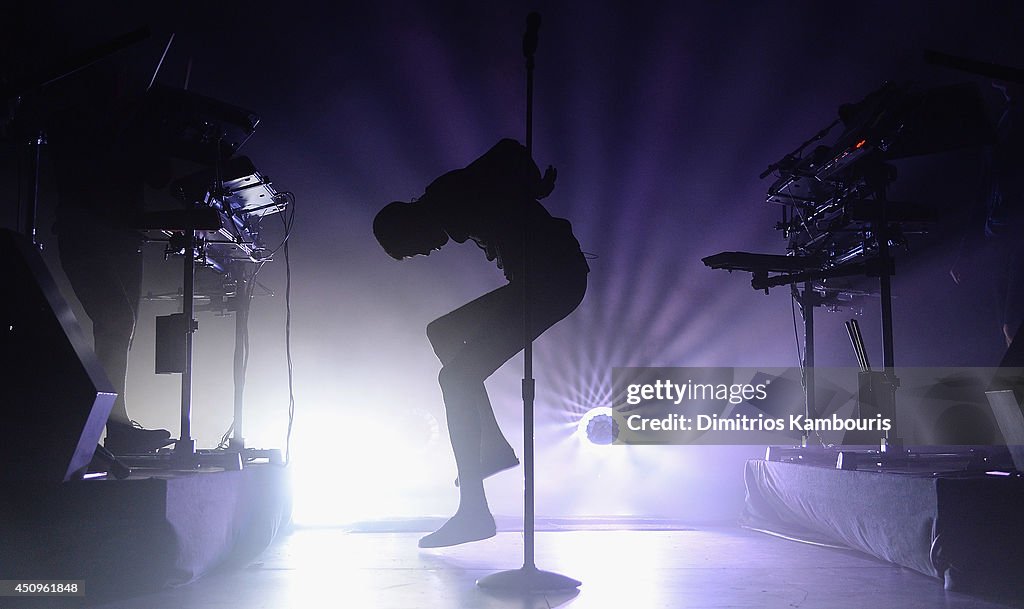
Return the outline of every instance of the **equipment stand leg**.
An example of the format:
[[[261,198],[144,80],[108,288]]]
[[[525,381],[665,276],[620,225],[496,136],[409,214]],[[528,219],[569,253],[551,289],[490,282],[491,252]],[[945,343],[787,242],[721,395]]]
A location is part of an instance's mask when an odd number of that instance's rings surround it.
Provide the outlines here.
[[[191,435],[191,413],[193,354],[193,343],[195,327],[194,296],[194,283],[196,234],[194,228],[189,228],[186,233],[184,265],[183,298],[182,309],[185,321],[185,358],[181,386],[180,436],[174,450],[176,459],[187,461],[194,461],[195,451],[195,442]]]
[[[240,281],[236,289],[235,306],[235,335],[234,366],[234,407],[232,429],[232,435],[229,441],[229,449],[241,451],[245,449],[245,441],[243,433],[243,411],[245,375],[245,367],[248,347],[246,343],[249,310],[250,306],[248,281]]]
[[[803,379],[805,403],[805,418],[810,419],[818,417],[815,401],[816,392],[814,367],[815,363],[814,342],[814,308],[816,304],[815,294],[810,281],[804,283],[799,303],[804,324],[804,356],[801,368]],[[810,436],[809,432],[805,432],[802,439],[802,446],[808,446]]]
[[[876,227],[876,233],[879,243],[878,247],[882,342],[883,346],[883,365],[887,383],[887,389],[890,393],[891,417],[891,427],[882,440],[880,448],[882,453],[891,454],[900,454],[903,450],[903,442],[898,432],[896,420],[896,393],[899,383],[895,373],[894,354],[894,343],[891,278],[894,272],[894,263],[890,252],[888,223],[884,213],[886,209],[886,202],[883,192],[882,201],[883,217]]]
[[[19,209],[21,226],[19,227],[22,233],[29,238],[34,246],[40,247],[37,232],[37,225],[41,152],[42,148],[47,142],[45,133],[41,131],[29,141],[29,174],[27,180],[28,200],[24,207]]]

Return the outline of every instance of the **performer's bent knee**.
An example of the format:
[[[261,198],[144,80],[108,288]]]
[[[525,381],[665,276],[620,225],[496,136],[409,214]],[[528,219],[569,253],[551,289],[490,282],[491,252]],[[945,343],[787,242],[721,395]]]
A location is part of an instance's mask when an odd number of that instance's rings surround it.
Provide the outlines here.
[[[442,338],[442,334],[440,324],[440,320],[433,320],[426,325],[426,335],[430,343],[433,345],[437,344]]]
[[[486,380],[481,375],[463,368],[455,366],[444,365],[438,375],[438,381],[443,393],[455,391],[467,386],[481,384]]]
[[[444,325],[439,319],[428,323],[426,330],[426,334],[429,342],[435,354],[442,363],[447,363],[454,355],[458,345],[456,341],[446,334],[443,329]]]

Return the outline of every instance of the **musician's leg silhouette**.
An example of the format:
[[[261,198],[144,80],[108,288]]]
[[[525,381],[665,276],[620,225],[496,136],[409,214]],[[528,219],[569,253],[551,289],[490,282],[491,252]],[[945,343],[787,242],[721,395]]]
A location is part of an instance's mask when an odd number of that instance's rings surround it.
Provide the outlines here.
[[[502,365],[523,349],[522,321],[524,297],[521,283],[513,281],[507,285],[494,290],[427,325],[427,334],[442,364],[439,380],[443,395],[450,437],[456,461],[460,484],[460,503],[456,514],[436,532],[423,538],[420,547],[440,547],[491,537],[496,529],[484,495],[483,480],[490,475],[517,464],[514,453],[498,426],[483,382]],[[586,288],[586,272],[556,269],[531,276],[531,292],[534,296],[531,307],[533,333],[535,338],[573,311],[581,301]]]

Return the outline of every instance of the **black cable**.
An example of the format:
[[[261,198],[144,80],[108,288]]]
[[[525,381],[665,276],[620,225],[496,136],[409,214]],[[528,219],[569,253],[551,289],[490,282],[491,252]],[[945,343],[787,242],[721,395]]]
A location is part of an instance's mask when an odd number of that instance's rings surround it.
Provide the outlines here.
[[[798,290],[795,284],[791,284],[791,308],[794,334],[799,365],[803,373],[804,361],[800,341],[800,336],[797,323],[796,310],[798,295]]]
[[[234,419],[231,423],[227,429],[222,436],[215,450],[223,450],[229,447],[230,436],[234,429]]]
[[[289,415],[288,438],[290,438],[291,426],[294,410],[294,399],[292,389],[292,377],[290,349],[290,263],[288,253],[287,244],[294,221],[295,205],[295,198],[293,193],[289,192],[279,193],[286,197],[289,203],[290,211],[286,219],[282,214],[285,230],[281,242],[263,259],[257,262],[252,274],[245,283],[245,289],[237,296],[245,299],[245,323],[242,334],[242,361],[240,378],[236,379],[236,391],[243,390],[248,366],[250,351],[250,338],[248,320],[248,312],[255,295],[256,286],[260,284],[255,280],[266,263],[270,260],[277,251],[284,249],[286,265],[286,307],[287,311],[286,328],[286,351],[288,355],[289,383]],[[235,421],[233,420],[222,436],[217,449],[226,449],[229,445],[229,438],[235,427]],[[262,223],[262,216],[257,224]],[[236,309],[236,315],[240,314]]]
[[[295,400],[293,386],[293,363],[291,351],[291,272],[290,265],[289,238],[294,224],[295,214],[295,196],[291,193],[287,193],[291,202],[291,211],[285,225],[285,236],[283,242],[283,249],[285,260],[286,286],[285,291],[286,321],[285,325],[286,341],[286,355],[288,379],[289,402],[288,409],[288,422],[286,438],[285,459],[286,467],[290,462],[290,445],[295,413]]]
[[[280,243],[265,256],[264,260],[271,259],[278,251],[282,250],[290,236],[295,216],[295,196],[291,191],[286,191],[278,194],[287,199],[290,211],[286,220],[284,215],[280,215],[284,223],[284,235]],[[263,217],[261,217],[259,224],[261,224]]]

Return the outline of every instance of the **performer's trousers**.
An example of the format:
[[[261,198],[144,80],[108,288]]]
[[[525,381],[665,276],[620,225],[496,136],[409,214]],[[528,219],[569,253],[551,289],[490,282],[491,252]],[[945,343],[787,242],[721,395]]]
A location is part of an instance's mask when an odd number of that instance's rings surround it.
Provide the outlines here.
[[[460,479],[464,481],[479,480],[482,476],[480,469],[481,453],[491,448],[491,444],[504,442],[483,382],[502,365],[524,348],[524,291],[522,281],[513,281],[480,297],[428,324],[427,331],[428,338],[442,366],[439,376],[444,402],[450,438]],[[580,263],[536,272],[529,277],[531,333],[534,339],[571,313],[582,301],[587,286],[587,270],[581,256]]]
[[[59,253],[62,266],[75,293],[93,324],[94,348],[98,359],[118,395],[110,415],[110,420],[121,423],[129,423],[124,397],[129,350],[135,328],[142,274],[142,260],[138,250],[141,242],[137,232],[79,220],[72,226],[66,218],[62,218],[58,228]]]

